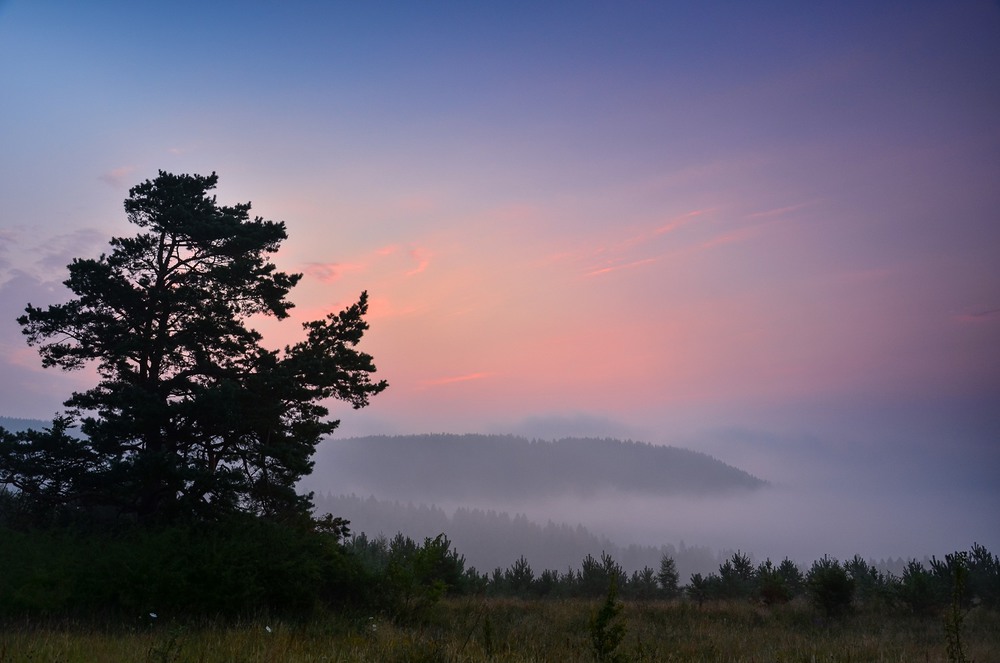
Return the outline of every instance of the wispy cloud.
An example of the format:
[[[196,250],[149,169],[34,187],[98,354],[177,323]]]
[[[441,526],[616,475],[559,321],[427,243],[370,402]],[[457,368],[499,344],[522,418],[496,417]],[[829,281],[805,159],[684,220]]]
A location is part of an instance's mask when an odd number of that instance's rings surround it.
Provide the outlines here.
[[[17,237],[14,231],[0,228],[0,280],[4,279],[4,274],[8,266],[12,263],[5,257],[9,248],[13,247],[17,241]]]
[[[698,218],[715,211],[715,208],[708,208],[706,209],[696,210],[671,218],[665,223],[654,230],[651,235],[660,235],[672,232],[694,221]]]
[[[957,316],[958,320],[963,322],[978,323],[985,322],[997,319],[1000,319],[1000,307],[989,309],[970,312]]]
[[[116,188],[121,188],[129,184],[131,180],[131,175],[137,168],[133,165],[127,165],[121,167],[115,168],[100,175],[99,179]]]
[[[331,282],[337,280],[347,272],[358,271],[364,269],[364,265],[357,263],[306,263],[303,268],[303,272],[308,276],[325,283]]]
[[[421,381],[421,385],[425,387],[432,387],[484,379],[492,376],[494,374],[487,372],[476,372],[467,374],[455,376],[449,376]]]
[[[662,255],[639,257],[633,255],[642,247],[662,242],[662,237],[692,223],[700,217],[710,214],[716,208],[696,209],[659,222],[654,228],[647,228],[617,241],[593,247],[588,251],[581,251],[576,254],[591,262],[601,259],[602,264],[585,268],[584,272],[586,276],[595,276],[650,264],[659,261]],[[573,254],[564,252],[551,257],[554,262],[556,258],[565,259]]]
[[[424,272],[430,264],[430,257],[429,252],[422,248],[415,247],[408,252],[410,257],[413,259],[416,264],[412,269],[406,272],[406,276],[413,276]]]
[[[420,304],[411,302],[403,303],[402,304],[395,300],[391,300],[387,297],[376,296],[372,296],[369,301],[369,312],[367,317],[370,320],[401,317],[415,315],[421,313],[423,309]]]
[[[789,222],[788,214],[812,204],[808,202],[764,210],[743,215],[743,224],[727,230],[718,227],[718,221],[726,221],[712,218],[719,207],[709,207],[694,210],[672,217],[652,228],[632,235],[625,239],[593,248],[588,252],[577,252],[576,257],[582,257],[592,263],[599,262],[584,269],[584,275],[591,277],[652,264],[671,256],[687,254],[748,240],[763,232],[770,226]],[[681,241],[671,241],[672,247],[657,242],[660,238],[692,225],[697,221],[708,222],[711,218],[712,223],[706,223],[693,233],[686,233]],[[551,256],[550,262],[572,258],[575,254],[565,251]],[[650,247],[645,250],[646,256],[641,256],[640,247]],[[713,228],[717,234],[705,237]]]
[[[104,232],[93,228],[81,228],[74,231],[49,238],[34,249],[41,255],[36,264],[47,273],[62,274],[74,258],[81,257],[85,258],[96,257],[107,247],[108,237]]]
[[[804,207],[812,203],[799,204],[766,210],[749,214],[743,218],[751,220],[758,219],[767,219],[758,223],[754,223],[733,229],[710,238],[700,243],[696,248],[701,250],[710,249],[718,246],[745,241],[757,236],[772,226],[791,222],[785,215]]]
[[[727,244],[735,243],[746,240],[760,233],[765,224],[750,226],[737,229],[715,236],[701,243],[697,248],[704,249],[708,249]]]
[[[746,218],[751,219],[781,216],[808,206],[814,203],[810,202],[802,203],[765,210],[748,214]]]
[[[658,261],[660,257],[652,257],[621,264],[617,264],[595,269],[586,273],[589,276],[596,276],[605,274],[620,270],[634,268],[653,263]]]
[[[332,262],[316,262],[306,263],[301,270],[308,276],[325,283],[334,281],[349,273],[365,272],[376,269],[384,273],[394,273],[408,277],[424,272],[430,264],[430,251],[422,247],[414,246],[406,247],[399,244],[389,244],[381,247],[350,261]],[[404,258],[401,265],[400,257]]]

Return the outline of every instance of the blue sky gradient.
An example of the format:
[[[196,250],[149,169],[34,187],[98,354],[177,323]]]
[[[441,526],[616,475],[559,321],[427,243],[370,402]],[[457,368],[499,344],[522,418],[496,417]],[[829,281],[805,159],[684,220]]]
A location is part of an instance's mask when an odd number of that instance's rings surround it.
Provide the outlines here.
[[[288,223],[290,238],[278,258],[280,268],[304,273],[292,323],[259,323],[273,346],[296,341],[300,323],[344,306],[366,288],[372,297],[371,332],[365,343],[392,387],[363,412],[340,410],[344,434],[447,431],[616,434],[705,449],[777,482],[832,473],[850,491],[885,484],[914,491],[938,485],[972,514],[957,536],[1000,544],[996,519],[1000,505],[1000,133],[1000,4],[979,0],[895,2],[537,3],[151,3],[8,0],[0,5],[0,201],[0,413],[46,419],[92,375],[45,372],[13,321],[28,301],[39,306],[67,297],[60,284],[71,257],[98,255],[111,235],[130,234],[121,205],[130,187],[163,171],[220,174],[220,202],[253,202],[256,214]]]

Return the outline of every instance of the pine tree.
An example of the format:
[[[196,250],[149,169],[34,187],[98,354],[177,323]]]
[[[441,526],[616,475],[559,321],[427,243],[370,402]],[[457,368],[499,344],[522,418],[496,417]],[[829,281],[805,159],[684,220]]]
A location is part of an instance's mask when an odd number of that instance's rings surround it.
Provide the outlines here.
[[[13,486],[24,499],[43,507],[97,509],[146,521],[210,518],[236,511],[272,516],[309,511],[310,497],[295,494],[294,483],[310,471],[316,443],[337,426],[321,402],[333,396],[359,409],[388,385],[372,380],[373,358],[355,348],[366,330],[367,293],[345,310],[305,324],[306,339],[279,352],[261,347],[262,336],[247,324],[252,316],[286,317],[293,304],[285,297],[302,275],[279,272],[269,258],[287,237],[284,223],[249,217],[250,203],[222,206],[208,193],[216,187],[218,177],[162,173],[131,189],[125,205],[128,220],[141,230],[135,236],[111,238],[111,254],[71,262],[66,284],[76,298],[43,309],[29,304],[19,321],[30,345],[37,346],[44,366],[73,370],[96,362],[100,382],[91,389],[73,394],[65,404],[70,410],[47,431],[13,434],[0,430],[0,485]],[[82,440],[68,434],[69,422],[79,422]]]

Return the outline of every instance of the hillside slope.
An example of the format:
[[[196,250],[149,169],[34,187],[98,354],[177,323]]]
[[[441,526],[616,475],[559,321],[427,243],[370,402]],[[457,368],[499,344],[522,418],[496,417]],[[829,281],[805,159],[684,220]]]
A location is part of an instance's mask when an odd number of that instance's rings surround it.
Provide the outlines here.
[[[681,448],[610,439],[570,438],[549,442],[510,436],[468,434],[464,435],[424,435],[378,436],[326,440],[318,449],[314,471],[302,486],[319,492],[372,494],[382,498],[429,501],[489,498],[539,498],[566,495],[592,496],[608,492],[663,496],[690,494],[715,495],[762,488],[767,482],[705,454]]]

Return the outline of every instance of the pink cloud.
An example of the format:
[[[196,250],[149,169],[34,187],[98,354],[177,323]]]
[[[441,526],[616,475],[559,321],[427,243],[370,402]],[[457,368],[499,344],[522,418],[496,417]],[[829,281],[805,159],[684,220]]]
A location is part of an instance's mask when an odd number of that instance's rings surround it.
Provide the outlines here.
[[[609,256],[604,266],[589,269],[585,272],[587,276],[599,275],[619,270],[642,266],[658,261],[662,256],[648,257],[628,260],[629,254],[634,252],[639,247],[656,242],[660,236],[670,233],[715,210],[715,208],[706,208],[691,211],[674,217],[652,229],[645,229],[622,240],[607,244],[600,245],[588,251],[566,252],[551,255],[548,262],[554,262],[568,258],[579,257],[593,259],[602,256]]]
[[[749,214],[746,218],[761,218],[779,216],[801,209],[811,204],[813,204],[808,202],[766,210]]]
[[[979,323],[991,321],[996,319],[1000,319],[1000,308],[989,309],[966,313],[958,316],[957,319],[962,322],[973,323]]]
[[[371,296],[369,302],[369,312],[367,316],[369,320],[408,316],[420,313],[421,309],[417,304],[401,305],[396,304],[386,297]]]
[[[0,351],[0,362],[6,363],[15,366],[32,371],[40,372],[44,370],[41,365],[41,361],[38,354],[34,349],[29,347],[15,348],[2,347],[2,351]]]
[[[628,269],[654,263],[660,259],[656,257],[653,257],[622,264],[612,265],[587,272],[587,276],[596,276],[624,269]]]
[[[421,384],[426,387],[439,386],[457,383],[484,379],[492,376],[494,374],[487,372],[476,372],[457,376],[451,376],[422,381]]]
[[[430,252],[422,247],[415,246],[409,247],[403,254],[404,246],[397,244],[391,244],[379,248],[354,260],[339,262],[316,262],[306,263],[301,270],[308,276],[325,283],[340,279],[347,273],[367,272],[376,268],[383,273],[397,274],[401,271],[407,277],[422,273],[430,264]],[[403,268],[396,256],[404,257],[413,261],[407,270]]]
[[[100,175],[99,179],[116,188],[123,187],[129,183],[131,174],[137,169],[134,165],[129,165],[113,169]]]
[[[880,280],[893,276],[897,270],[890,268],[873,268],[843,272],[834,277],[836,280],[848,283],[861,282],[861,283]]]
[[[721,245],[744,241],[756,236],[771,226],[788,222],[784,219],[778,218],[751,225],[744,226],[716,236],[701,243],[697,248],[702,250],[716,247]],[[779,216],[779,210],[771,210],[771,211],[748,216],[747,218],[752,218],[759,215],[768,216],[774,215]],[[792,208],[781,208],[785,210],[789,210]]]
[[[698,217],[702,216],[715,210],[715,208],[705,208],[707,209],[696,210],[674,217],[653,231],[653,235],[660,235],[672,232],[692,222]]]
[[[714,247],[746,240],[759,232],[761,226],[752,226],[731,231],[712,238],[702,243],[698,248],[705,249],[714,248]]]
[[[352,271],[357,271],[363,268],[363,266],[355,263],[307,263],[303,268],[303,272],[308,276],[325,283],[334,281],[340,278],[345,272]]]
[[[412,269],[406,272],[406,276],[412,276],[424,272],[429,264],[429,255],[427,251],[420,248],[414,248],[409,251],[409,256],[416,262],[416,266]]]

